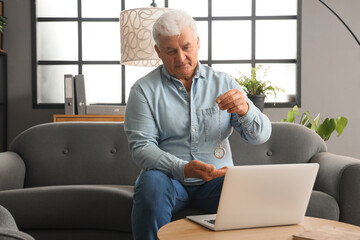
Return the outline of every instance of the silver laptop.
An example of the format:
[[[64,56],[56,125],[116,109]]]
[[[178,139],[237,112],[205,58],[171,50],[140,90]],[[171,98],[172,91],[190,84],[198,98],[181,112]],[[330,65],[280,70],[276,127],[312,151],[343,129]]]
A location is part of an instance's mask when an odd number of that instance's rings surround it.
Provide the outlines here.
[[[297,224],[303,221],[312,190],[319,167],[318,163],[308,163],[306,164],[288,164],[266,165],[237,166],[229,168],[226,173],[219,204],[217,214],[191,216],[187,216],[187,218],[208,228],[215,231],[248,228]]]

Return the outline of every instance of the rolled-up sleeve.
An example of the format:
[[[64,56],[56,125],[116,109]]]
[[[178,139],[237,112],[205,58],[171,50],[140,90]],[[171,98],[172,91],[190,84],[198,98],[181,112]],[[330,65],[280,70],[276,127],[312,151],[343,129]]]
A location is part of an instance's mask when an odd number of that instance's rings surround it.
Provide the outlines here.
[[[265,142],[270,138],[272,129],[271,123],[268,117],[265,115],[246,97],[249,105],[249,110],[245,115],[241,116],[235,113],[232,114],[231,119],[231,123],[234,128],[242,137],[244,139],[252,144],[261,144]],[[233,88],[237,88],[242,91],[245,96],[246,95],[236,82]]]

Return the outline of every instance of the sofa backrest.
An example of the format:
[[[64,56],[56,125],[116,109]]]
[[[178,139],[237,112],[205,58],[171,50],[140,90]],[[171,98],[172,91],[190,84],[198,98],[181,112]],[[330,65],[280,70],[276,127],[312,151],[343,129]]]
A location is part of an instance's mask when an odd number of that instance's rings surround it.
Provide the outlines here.
[[[48,123],[35,126],[28,129],[16,137],[10,146],[9,150],[18,153],[23,159],[26,166],[25,187],[77,184],[116,184],[133,185],[140,170],[131,158],[126,135],[124,131],[123,123],[77,122],[65,122],[61,123]]]
[[[272,122],[272,133],[270,138],[266,143],[259,145],[253,145],[243,140],[237,132],[234,132],[230,137],[230,141],[233,157],[234,165],[274,164],[293,163],[304,163],[309,162],[310,158],[317,153],[327,151],[326,145],[318,134],[308,128],[298,124],[290,123]]]
[[[15,152],[21,156],[26,166],[25,187],[77,184],[114,184],[133,185],[139,173],[140,169],[131,158],[123,123],[77,122],[65,122],[63,123],[50,123],[38,125],[30,128],[17,136],[12,143],[9,150]],[[318,135],[307,128],[300,125],[288,123],[272,123],[272,136],[266,143],[259,145],[252,145],[242,139],[238,133],[234,132],[230,138],[230,142],[235,165],[264,164],[299,163],[307,162],[315,153],[326,151],[326,145]]]

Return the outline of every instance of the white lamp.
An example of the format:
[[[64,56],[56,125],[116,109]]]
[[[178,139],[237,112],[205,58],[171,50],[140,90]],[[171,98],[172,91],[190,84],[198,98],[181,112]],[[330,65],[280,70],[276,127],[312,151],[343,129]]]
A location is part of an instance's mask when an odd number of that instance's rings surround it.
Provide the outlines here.
[[[125,10],[120,13],[120,27],[121,49],[121,64],[125,65],[142,66],[150,66],[154,67],[160,65],[162,62],[158,57],[154,47],[154,42],[152,36],[152,27],[156,20],[164,13],[172,9],[166,8],[160,8],[152,7],[150,8],[140,8]]]

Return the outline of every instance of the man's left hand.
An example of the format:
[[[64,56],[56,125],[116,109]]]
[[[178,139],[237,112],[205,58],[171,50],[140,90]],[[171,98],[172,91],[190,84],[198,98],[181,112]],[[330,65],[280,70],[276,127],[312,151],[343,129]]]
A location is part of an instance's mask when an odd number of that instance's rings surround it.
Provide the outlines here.
[[[187,178],[195,178],[202,179],[205,181],[209,181],[215,178],[221,177],[224,176],[228,168],[229,167],[225,167],[218,169],[213,165],[209,164],[207,164],[199,160],[192,160],[185,165],[184,172],[184,177]]]
[[[219,97],[216,100],[220,109],[223,110],[227,110],[228,113],[236,113],[242,116],[246,114],[248,112],[249,106],[244,95],[240,90],[236,89],[232,89],[230,90]]]

